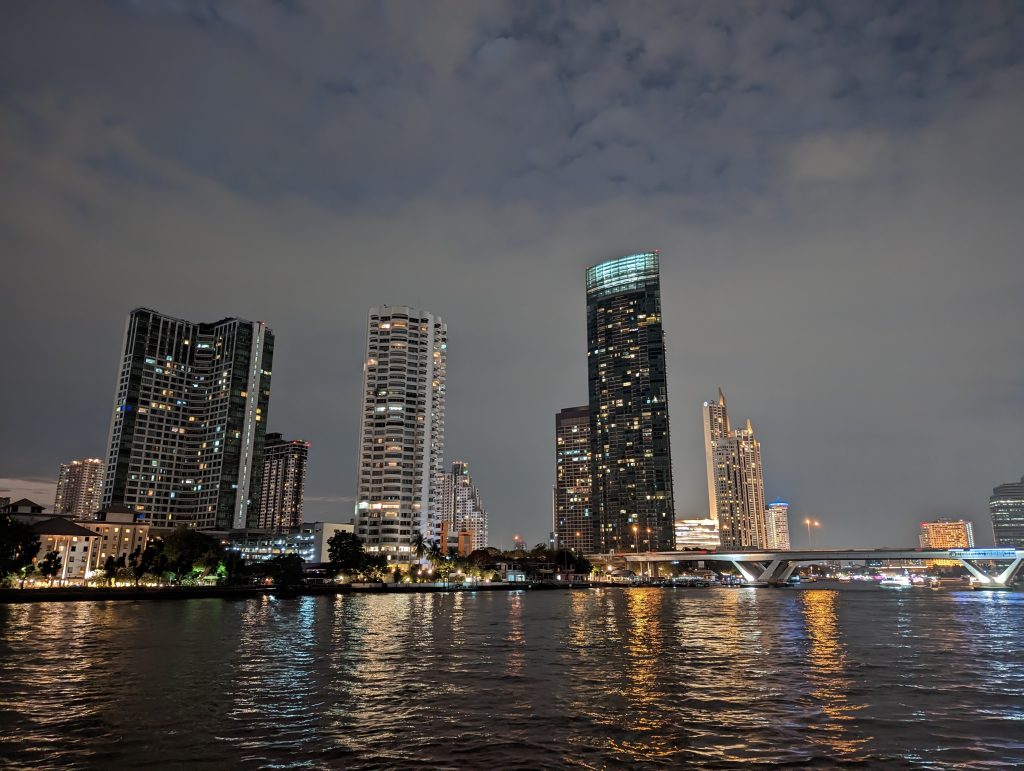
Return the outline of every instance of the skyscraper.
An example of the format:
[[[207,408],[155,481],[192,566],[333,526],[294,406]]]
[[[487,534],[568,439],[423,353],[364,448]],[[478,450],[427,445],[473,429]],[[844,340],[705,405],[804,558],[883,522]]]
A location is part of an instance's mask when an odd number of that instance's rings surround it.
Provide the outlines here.
[[[161,527],[183,524],[202,529],[226,529],[252,527],[256,522],[255,502],[259,495],[264,435],[269,403],[274,334],[264,323],[231,318],[212,323],[193,323],[140,307],[129,314],[111,424],[102,507],[125,505],[147,522]]]
[[[310,443],[302,440],[284,440],[281,433],[270,433],[265,437],[261,491],[258,506],[257,527],[279,531],[299,527],[302,521],[305,483]]]
[[[104,465],[102,459],[83,459],[60,465],[54,508],[55,514],[66,514],[76,518],[90,518],[101,508],[103,488]]]
[[[1009,547],[1024,548],[1024,478],[1019,482],[1007,483],[994,488],[989,504],[994,536],[994,542],[997,547]]]
[[[554,497],[553,531],[556,535],[559,546],[571,549],[582,554],[594,553],[594,527],[591,515],[591,485],[590,408],[585,405],[564,409],[556,414],[555,431],[556,479]]]
[[[416,533],[428,539],[438,538],[437,500],[443,453],[447,339],[447,326],[440,317],[404,306],[371,307],[368,322],[357,477],[356,532],[371,552],[382,552],[391,560],[410,561],[413,551],[411,544]]]
[[[720,388],[718,400],[704,402],[705,443],[709,491],[710,518],[718,520],[722,548],[766,548],[768,541],[760,444],[756,438],[750,421],[741,429],[731,429],[724,395]]]
[[[789,551],[791,547],[788,517],[789,503],[781,500],[777,499],[767,505],[766,521],[767,537],[765,548],[772,550]]]
[[[591,442],[592,515],[595,521],[595,547],[601,552],[637,549],[641,540],[651,549],[668,549],[674,544],[674,514],[665,353],[660,296],[659,252],[655,251],[626,255],[591,267],[586,271],[589,399]]]
[[[488,515],[483,507],[479,491],[469,474],[468,463],[457,460],[452,463],[451,470],[442,474],[438,499],[438,512],[439,524],[442,534],[441,547],[447,549],[449,545],[455,545],[462,554],[488,546]]]

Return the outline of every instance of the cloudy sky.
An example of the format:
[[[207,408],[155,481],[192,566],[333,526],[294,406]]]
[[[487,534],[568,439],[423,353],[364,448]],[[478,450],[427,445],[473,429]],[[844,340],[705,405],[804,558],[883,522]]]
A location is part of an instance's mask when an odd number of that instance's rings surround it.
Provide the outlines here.
[[[661,248],[677,512],[706,514],[701,404],[723,386],[735,419],[751,418],[762,442],[767,496],[790,499],[797,545],[805,515],[823,521],[820,542],[841,546],[914,543],[921,518],[962,515],[974,520],[981,544],[992,542],[986,506],[992,486],[1024,475],[1024,345],[1024,9],[1016,2],[531,3],[419,2],[31,2],[0,7],[0,247],[4,311],[0,331],[0,488],[44,490],[64,459],[103,455],[125,315],[137,305],[199,321],[234,315],[268,321],[277,337],[269,428],[312,441],[307,508],[311,517],[351,516],[366,310],[376,303],[410,304],[444,316],[450,327],[446,457],[467,459],[490,512],[492,543],[508,546],[515,532],[536,543],[549,531],[554,412],[586,401],[584,268],[599,260],[642,249]]]

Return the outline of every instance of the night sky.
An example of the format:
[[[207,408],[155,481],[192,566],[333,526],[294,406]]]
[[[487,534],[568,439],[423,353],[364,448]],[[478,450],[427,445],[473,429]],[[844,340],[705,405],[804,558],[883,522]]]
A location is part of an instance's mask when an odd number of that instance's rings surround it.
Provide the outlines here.
[[[450,325],[446,460],[466,459],[490,513],[492,544],[509,547],[516,532],[532,544],[547,537],[554,466],[554,413],[586,401],[585,266],[632,251],[660,248],[677,514],[708,512],[700,407],[723,386],[734,422],[751,418],[762,444],[766,495],[791,500],[795,546],[804,544],[803,517],[821,519],[820,545],[915,545],[919,520],[940,515],[973,518],[980,545],[992,542],[986,502],[993,486],[1024,475],[1024,345],[1024,6],[1015,2],[540,3],[32,2],[0,6],[0,248],[4,307],[0,327],[0,486],[51,503],[59,462],[104,454],[125,317],[137,305],[197,321],[233,316],[266,321],[277,333],[269,429],[312,441],[306,519],[352,516],[366,312],[372,304],[407,304],[442,315]]]

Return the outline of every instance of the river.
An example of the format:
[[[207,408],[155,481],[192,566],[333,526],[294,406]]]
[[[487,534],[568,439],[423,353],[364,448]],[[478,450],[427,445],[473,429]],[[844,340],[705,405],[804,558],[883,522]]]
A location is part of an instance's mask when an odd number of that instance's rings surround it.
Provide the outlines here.
[[[179,767],[348,768],[732,768],[757,764],[797,767],[1001,768],[1024,763],[1024,594],[838,587],[828,589],[691,589],[621,588],[562,591],[56,603],[0,606],[0,762],[10,767],[57,768]]]

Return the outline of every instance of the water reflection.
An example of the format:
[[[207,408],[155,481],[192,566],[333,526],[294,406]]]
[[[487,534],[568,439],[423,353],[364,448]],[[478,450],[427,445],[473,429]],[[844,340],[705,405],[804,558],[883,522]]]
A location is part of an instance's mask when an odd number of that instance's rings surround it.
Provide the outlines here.
[[[864,706],[853,703],[850,697],[853,683],[847,672],[846,650],[842,642],[838,624],[837,609],[840,595],[838,591],[805,591],[800,593],[801,606],[809,638],[808,660],[812,668],[810,680],[814,684],[810,695],[819,702],[825,717],[824,723],[819,727],[825,734],[827,743],[832,751],[840,755],[849,755],[859,751],[868,739],[851,737],[850,729],[857,713]]]

